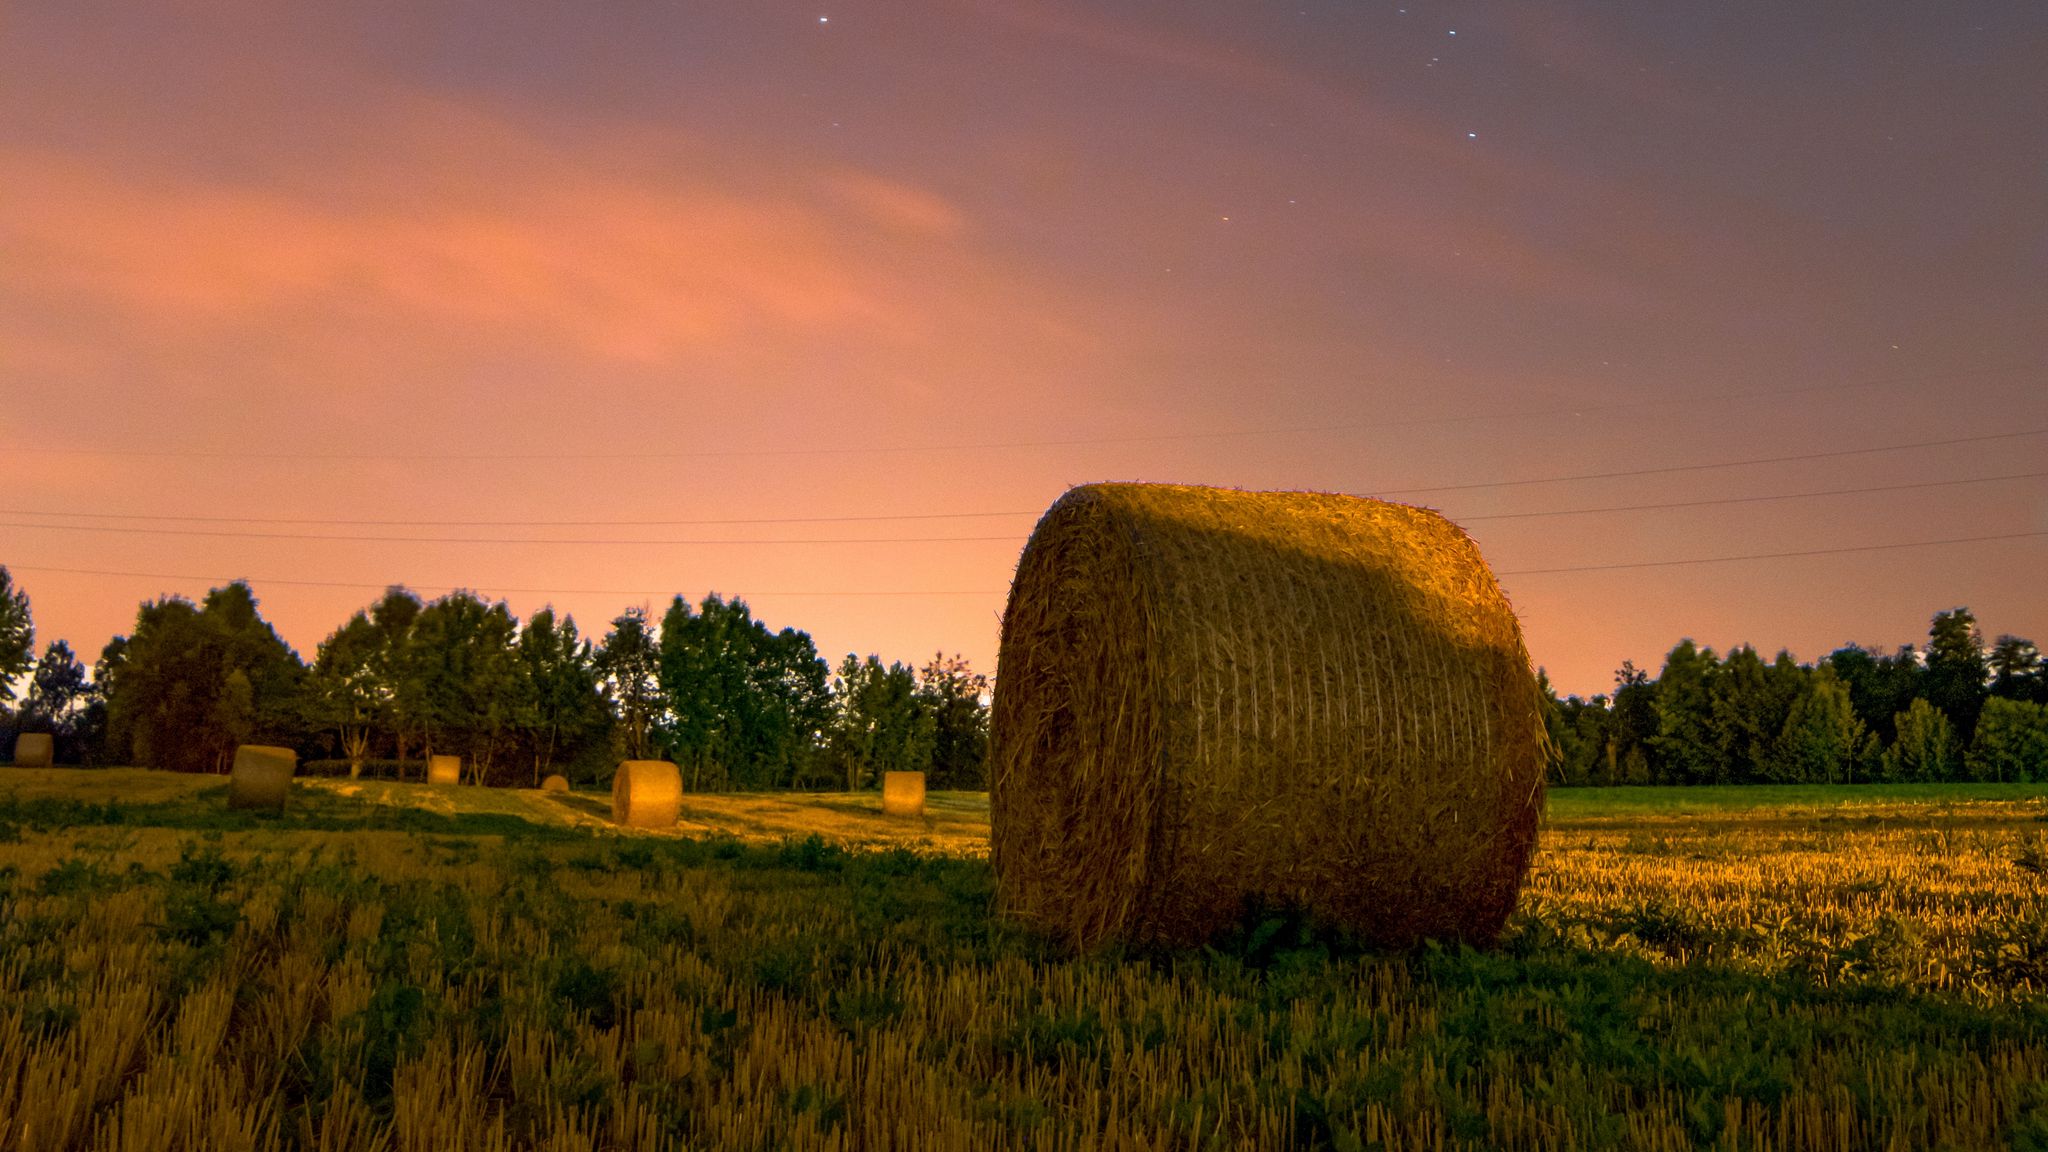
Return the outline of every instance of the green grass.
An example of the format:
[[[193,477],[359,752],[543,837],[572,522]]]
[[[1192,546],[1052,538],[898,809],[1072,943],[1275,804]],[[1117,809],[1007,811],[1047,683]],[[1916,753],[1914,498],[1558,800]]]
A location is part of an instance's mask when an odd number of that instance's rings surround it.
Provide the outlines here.
[[[96,792],[0,799],[0,1149],[867,1148],[2048,1149],[2048,848],[2041,792],[1752,789],[1668,797],[1642,788],[1560,793],[1525,901],[1499,950],[1370,954],[1295,918],[1253,915],[1201,952],[1071,957],[989,915],[991,877],[984,859],[799,836],[778,843],[620,835],[514,817],[504,796],[460,795],[446,814],[302,788],[281,818],[227,812],[216,784],[196,781],[136,805]]]

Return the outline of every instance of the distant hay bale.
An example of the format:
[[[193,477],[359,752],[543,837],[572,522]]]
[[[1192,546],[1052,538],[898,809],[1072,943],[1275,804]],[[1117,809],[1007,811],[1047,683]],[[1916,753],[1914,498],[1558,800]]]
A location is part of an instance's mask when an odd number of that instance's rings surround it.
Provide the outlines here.
[[[434,785],[455,785],[460,783],[461,761],[460,756],[446,755],[434,755],[429,758],[427,770],[427,783]]]
[[[1516,618],[1475,545],[1451,521],[1424,509],[1349,496],[1108,483],[1071,489],[1042,518],[1022,554],[1004,618],[992,712],[991,850],[1000,908],[1083,949],[1108,940],[1181,947],[1211,939],[1253,907],[1292,908],[1385,947],[1430,938],[1489,943],[1512,910],[1535,844],[1546,752],[1537,691]]]
[[[655,760],[628,760],[621,762],[614,776],[612,790],[613,817],[616,823],[632,827],[663,828],[674,826],[680,815],[682,787],[679,769],[672,762]]]
[[[52,765],[54,756],[53,736],[47,733],[19,733],[16,738],[13,756],[13,765],[19,767],[48,767]]]
[[[285,805],[297,763],[295,750],[275,746],[241,745],[236,748],[230,775],[228,805],[232,809],[266,809],[281,811]]]
[[[551,774],[544,779],[541,785],[541,790],[545,792],[568,792],[570,788],[567,778],[560,774]]]
[[[885,815],[911,817],[922,816],[925,809],[926,781],[924,771],[889,771],[884,774],[882,793],[882,809]]]

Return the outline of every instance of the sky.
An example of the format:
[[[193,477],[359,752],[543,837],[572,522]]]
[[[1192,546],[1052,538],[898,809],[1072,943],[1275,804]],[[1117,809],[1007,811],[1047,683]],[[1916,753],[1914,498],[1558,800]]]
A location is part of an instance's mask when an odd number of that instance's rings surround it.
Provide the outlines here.
[[[13,0],[0,8],[0,559],[32,597],[40,641],[64,638],[89,661],[146,599],[244,578],[302,656],[388,583],[501,597],[522,615],[550,602],[596,634],[627,605],[740,594],[769,625],[805,628],[829,659],[851,650],[919,663],[940,649],[992,670],[1008,578],[1036,516],[1071,484],[1127,479],[1380,495],[1441,509],[1476,539],[1521,617],[1532,658],[1564,692],[1606,691],[1624,658],[1654,669],[1679,637],[1816,658],[1841,645],[1923,641],[1932,613],[1966,604],[1988,632],[2048,637],[2048,8],[2039,4],[1243,2],[371,2]]]

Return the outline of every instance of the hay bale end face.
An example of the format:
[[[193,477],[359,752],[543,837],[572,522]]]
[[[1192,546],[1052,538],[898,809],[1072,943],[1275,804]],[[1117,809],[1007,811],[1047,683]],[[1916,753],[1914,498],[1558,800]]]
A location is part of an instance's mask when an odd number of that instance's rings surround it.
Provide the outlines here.
[[[1166,485],[1106,484],[1073,488],[1044,515],[1022,553],[1003,623],[992,715],[991,851],[1000,908],[1083,949],[1109,940],[1180,947],[1212,939],[1254,907],[1291,907],[1386,947],[1432,938],[1484,943],[1495,938],[1515,902],[1535,844],[1545,755],[1538,693],[1516,619],[1474,543],[1443,516],[1419,508],[1342,495],[1252,492]]]
[[[21,733],[16,736],[12,763],[18,767],[48,767],[53,764],[54,754],[53,736],[47,733]]]
[[[551,774],[542,781],[541,790],[545,792],[568,792],[570,788],[568,780],[562,774]]]
[[[282,811],[290,791],[290,784],[296,768],[296,753],[291,749],[272,746],[242,745],[236,748],[230,775],[228,805],[232,809],[263,809]]]
[[[919,817],[925,813],[926,777],[923,771],[889,771],[884,773],[882,793],[882,810],[886,816]]]
[[[434,755],[429,758],[427,773],[427,783],[435,785],[455,785],[460,783],[461,760],[459,756],[445,755]]]
[[[621,762],[614,776],[612,791],[613,817],[615,822],[629,827],[652,828],[673,827],[680,815],[682,788],[679,769],[672,762],[651,760],[629,760]]]

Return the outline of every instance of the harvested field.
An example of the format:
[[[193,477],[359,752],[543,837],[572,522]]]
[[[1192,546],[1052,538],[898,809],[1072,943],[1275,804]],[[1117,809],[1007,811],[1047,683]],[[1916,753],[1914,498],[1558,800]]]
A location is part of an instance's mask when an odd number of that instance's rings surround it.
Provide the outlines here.
[[[1498,951],[1360,952],[1295,922],[1249,922],[1215,949],[1173,956],[1067,954],[988,916],[992,879],[973,847],[986,828],[980,798],[934,793],[925,826],[882,817],[876,796],[686,796],[687,831],[654,833],[610,827],[605,796],[301,779],[284,815],[228,812],[223,777],[33,769],[0,777],[0,1147],[252,1148],[1653,1148],[2030,1147],[2048,1128],[2048,801],[2036,787],[1555,793],[1527,891]]]

